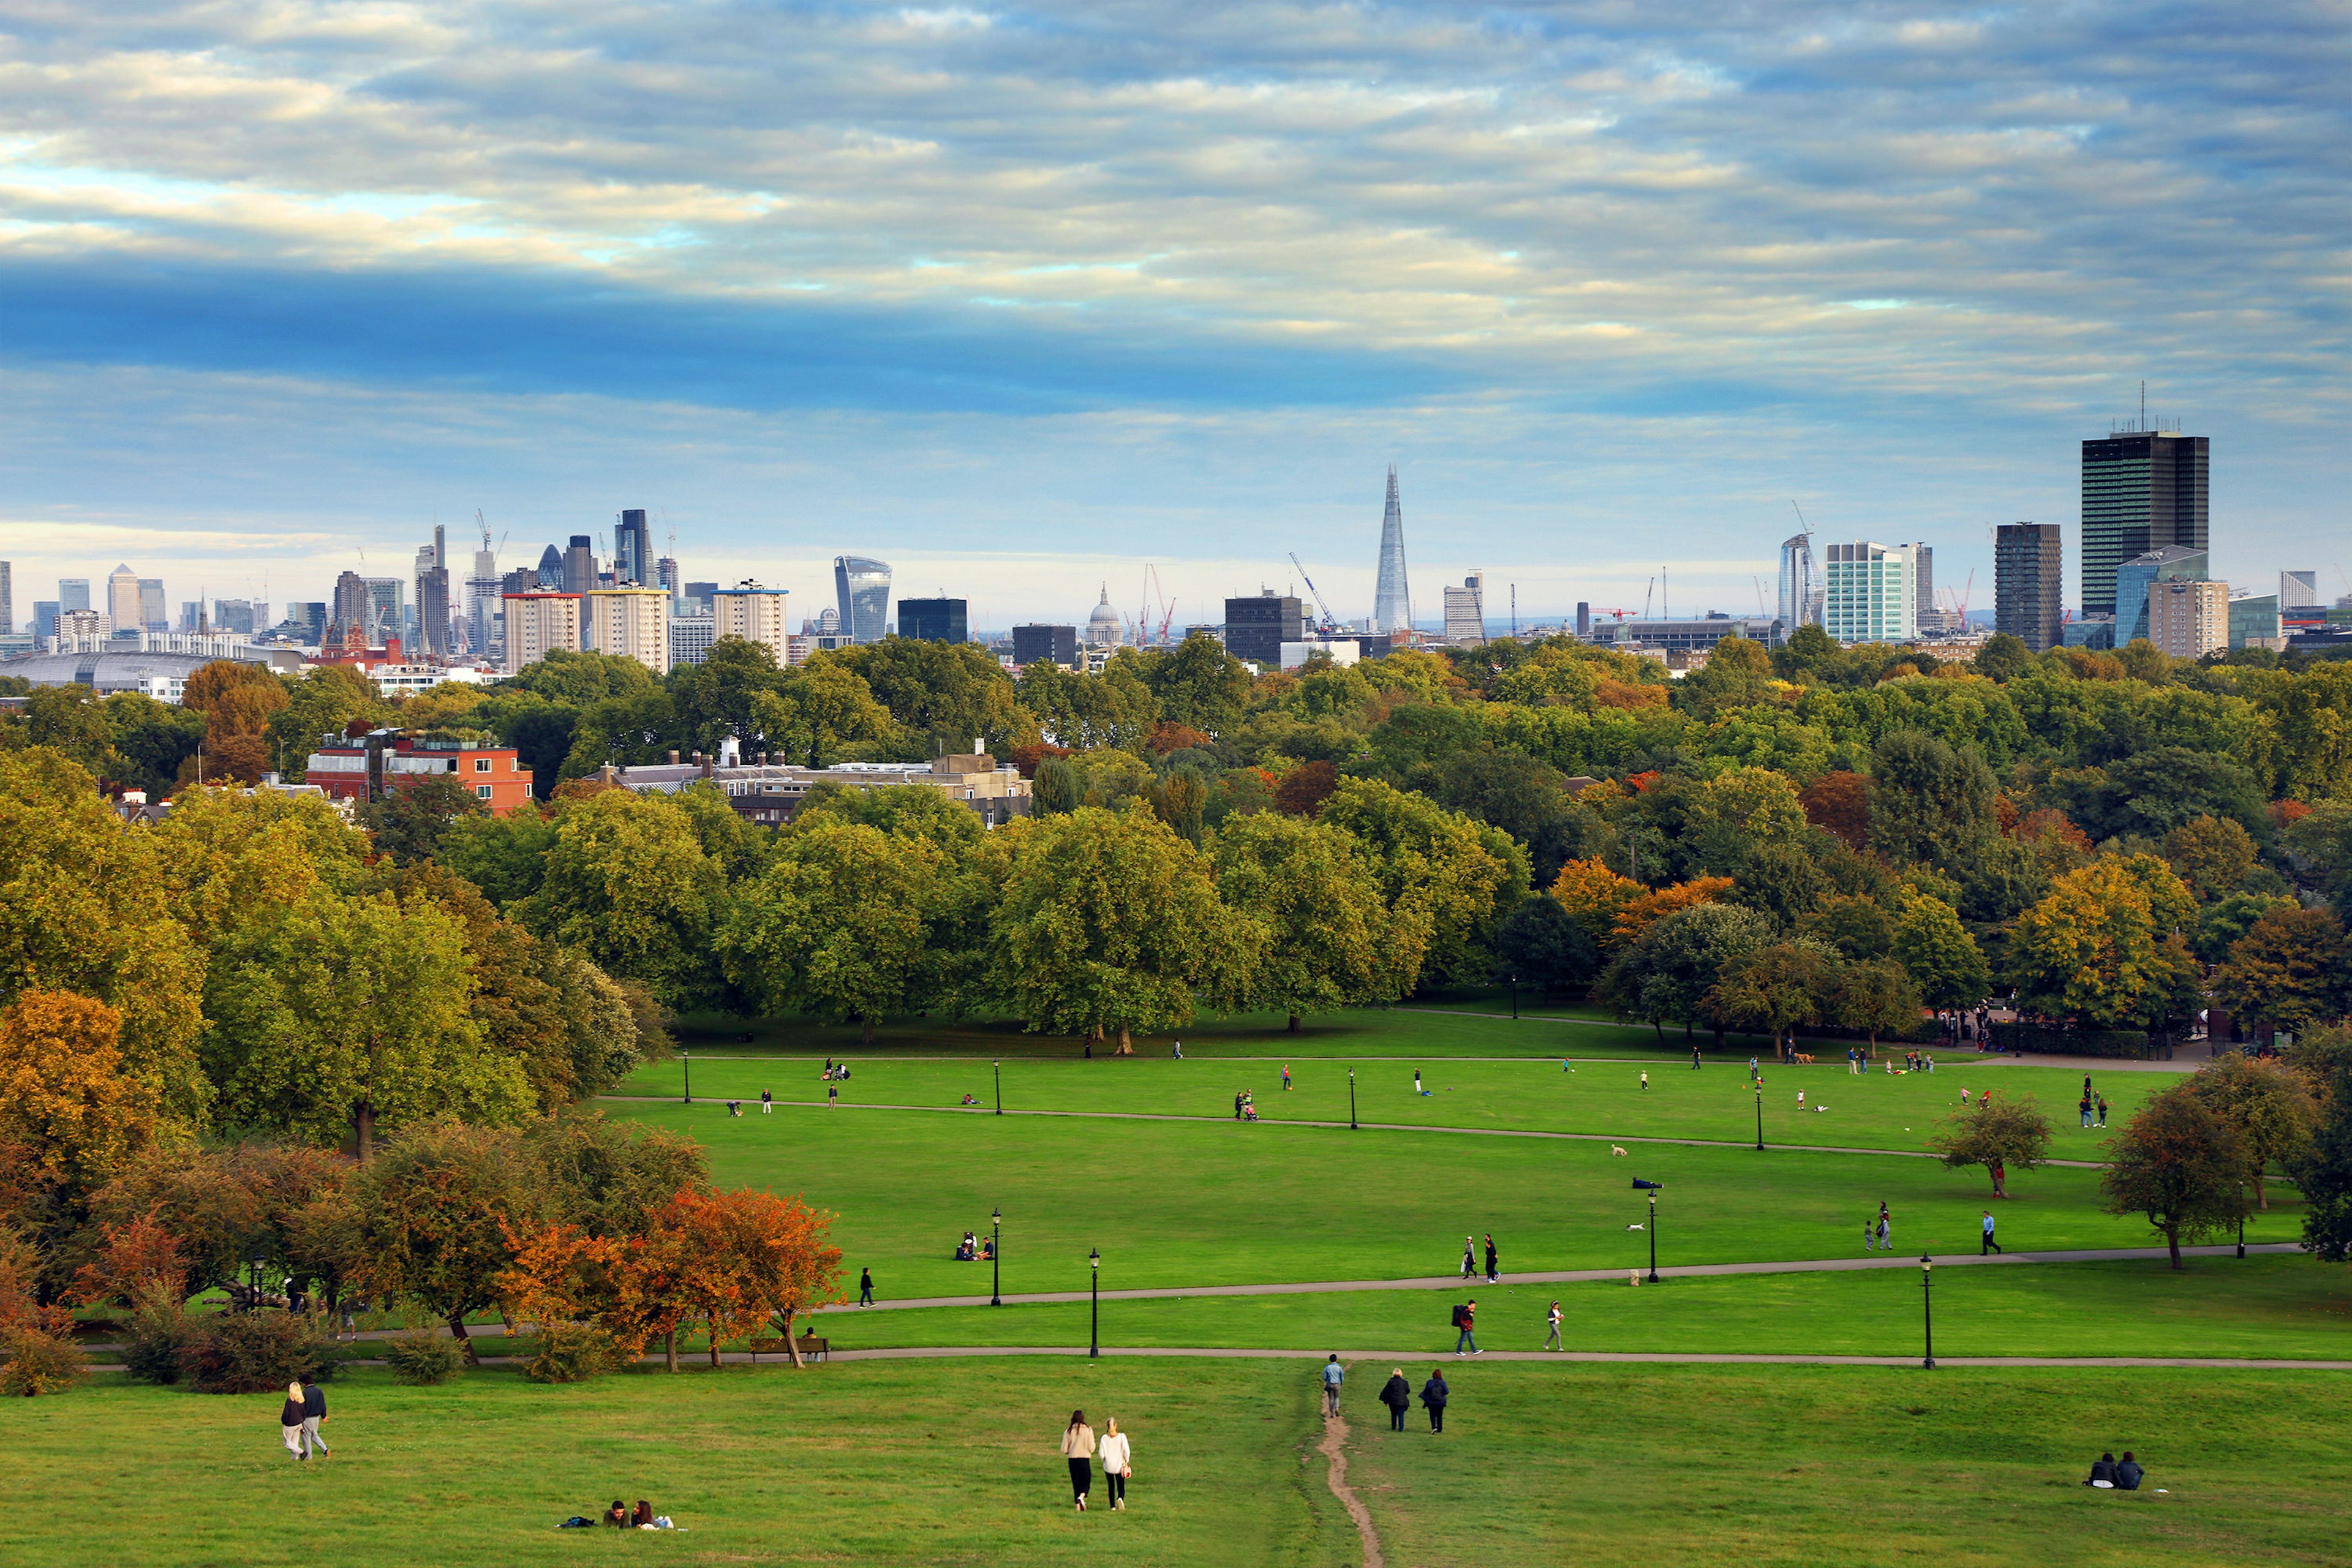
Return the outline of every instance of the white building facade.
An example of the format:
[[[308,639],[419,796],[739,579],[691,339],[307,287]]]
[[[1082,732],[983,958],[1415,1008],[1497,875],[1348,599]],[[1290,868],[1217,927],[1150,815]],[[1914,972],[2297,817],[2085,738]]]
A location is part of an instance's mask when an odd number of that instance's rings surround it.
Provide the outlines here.
[[[1914,546],[1858,542],[1828,545],[1823,566],[1822,626],[1830,637],[1842,644],[1897,643],[1914,641],[1919,633],[1919,581],[1917,554]]]

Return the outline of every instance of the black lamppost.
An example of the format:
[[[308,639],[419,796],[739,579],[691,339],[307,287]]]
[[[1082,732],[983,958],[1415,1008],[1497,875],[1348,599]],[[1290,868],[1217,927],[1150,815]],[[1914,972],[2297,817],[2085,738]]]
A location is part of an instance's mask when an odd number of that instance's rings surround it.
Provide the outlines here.
[[[1761,1121],[1761,1086],[1759,1078],[1754,1083],[1755,1095],[1757,1138],[1756,1148],[1758,1152],[1764,1152],[1763,1131]]]
[[[1101,1257],[1098,1248],[1091,1248],[1089,1258],[1092,1270],[1090,1297],[1091,1313],[1089,1359],[1095,1359],[1099,1357],[1099,1273]]]
[[[1648,1226],[1650,1242],[1651,1262],[1648,1279],[1650,1283],[1659,1283],[1656,1257],[1657,1216],[1657,1194],[1654,1189],[1649,1195],[1650,1222]]]
[[[2241,1259],[2246,1258],[2245,1235],[2244,1184],[2242,1180],[2239,1183],[2241,1206],[2241,1212],[2236,1256]]]
[[[1512,1016],[1515,1022],[1519,1018],[1518,1001],[1517,994],[1517,977],[1514,973],[1509,978],[1509,982],[1511,989]]]
[[[994,1113],[1000,1117],[1003,1113],[1001,1080],[1001,1059],[992,1063],[994,1073]]]
[[[681,1047],[681,1058],[685,1074],[685,1085],[684,1104],[692,1104],[690,1069],[691,1065],[689,1049]]]
[[[1354,1070],[1351,1067],[1349,1070],[1349,1079],[1350,1096],[1350,1130],[1359,1130],[1357,1112],[1355,1074]]]
[[[1923,1292],[1923,1322],[1925,1336],[1924,1369],[1933,1370],[1936,1365],[1932,1347],[1932,1317],[1931,1258],[1923,1255],[1921,1259]]]
[[[1001,1306],[1001,1236],[1002,1212],[1000,1207],[992,1213],[992,1306]]]

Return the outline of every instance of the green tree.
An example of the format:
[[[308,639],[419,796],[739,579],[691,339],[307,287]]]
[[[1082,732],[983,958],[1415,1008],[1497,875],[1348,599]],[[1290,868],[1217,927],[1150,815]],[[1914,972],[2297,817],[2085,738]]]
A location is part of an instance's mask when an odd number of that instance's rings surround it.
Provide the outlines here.
[[[2307,1153],[2319,1121],[2319,1105],[2303,1075],[2287,1067],[2250,1058],[2239,1052],[2218,1056],[2187,1080],[2188,1091],[2234,1131],[2247,1161],[2246,1173],[2253,1184],[2257,1206],[2266,1211],[2265,1173],[2273,1163],[2291,1171]]]
[[[1840,653],[1838,646],[1819,625],[1808,623],[1791,632],[1781,647],[1773,651],[1772,659],[1776,671],[1784,680],[1800,681],[1814,675]]]
[[[1915,983],[1926,1005],[1938,1009],[1973,1007],[1983,1000],[1990,986],[1990,968],[1982,953],[1951,906],[1937,899],[1916,894],[1906,898],[1894,930],[1891,952]]]
[[[2352,1258],[2352,1033],[2336,1029],[2325,1037],[2307,1037],[2297,1042],[2294,1053],[2299,1059],[2316,1047],[2325,1053],[2324,1060],[2313,1063],[2321,1093],[2322,1115],[2310,1143],[2289,1168],[2306,1203],[2303,1225],[2304,1247],[2322,1260],[2341,1263]]]
[[[1368,850],[1391,915],[1428,934],[1420,984],[1481,981],[1492,967],[1485,944],[1496,921],[1529,877],[1525,850],[1506,834],[1375,780],[1350,779],[1341,782],[1318,813],[1318,820],[1349,832]]]
[[[1189,1022],[1198,999],[1228,1000],[1247,994],[1253,954],[1265,951],[1265,931],[1255,920],[1228,910],[1218,899],[1211,864],[1138,802],[1118,814],[1092,808],[1013,825],[991,837],[1005,857],[992,930],[992,966],[1003,1004],[1030,1029],[1100,1038],[1116,1032],[1120,1054],[1131,1054],[1133,1037]]]
[[[306,777],[307,759],[329,734],[341,736],[355,721],[373,727],[390,721],[394,710],[366,677],[347,665],[321,665],[289,683],[287,704],[269,716],[264,738],[270,765],[290,782],[300,782]]]
[[[2271,894],[2238,892],[2224,895],[2200,910],[2196,937],[2192,944],[2196,956],[2206,963],[2219,965],[2227,962],[2230,949],[2251,931],[2258,921],[2274,910],[2294,911],[2301,907],[2292,899]]]
[[[2177,874],[2202,899],[2211,900],[2239,889],[2257,862],[2257,848],[2252,838],[2238,822],[2225,818],[2208,816],[2195,818],[2173,829],[2164,839],[2164,855]]]
[[[1725,1017],[1715,1006],[1717,989],[1726,974],[1770,944],[1775,935],[1773,922],[1759,910],[1737,904],[1704,903],[1679,909],[1653,923],[1615,956],[1602,978],[1599,993],[1623,1015],[1652,1023],[1663,1038],[1663,1022],[1706,1023],[1716,1032],[1719,1046]]]
[[[1704,668],[1690,672],[1674,689],[1673,705],[1704,719],[1713,719],[1723,712],[1770,700],[1775,676],[1771,657],[1760,644],[1737,636],[1727,636],[1716,643]]]
[[[100,776],[121,779],[134,765],[115,749],[115,727],[106,703],[89,688],[70,684],[36,688],[24,702],[24,735],[26,745],[47,749]]]
[[[1301,1016],[1393,1001],[1409,985],[1420,964],[1414,932],[1395,933],[1368,858],[1352,837],[1335,827],[1269,812],[1235,818],[1217,838],[1213,856],[1219,892],[1226,907],[1255,919],[1266,933],[1266,944],[1247,986],[1244,1005],[1285,1013],[1290,1032],[1298,1032]]]
[[[1873,752],[1870,791],[1870,844],[1897,865],[1920,861],[1939,867],[1956,866],[1994,835],[1995,782],[1989,768],[1976,752],[1958,751],[1941,738],[1916,731],[1896,731],[1881,739]]]
[[[2051,790],[2068,815],[2095,842],[2126,836],[2159,839],[2195,819],[2208,816],[2231,819],[2258,837],[2268,832],[2266,799],[2252,771],[2227,757],[2181,745],[2158,743],[2099,766],[2059,771],[2051,775]]]
[[[1988,1089],[1974,1106],[1964,1106],[1948,1114],[1928,1139],[1928,1146],[1948,1169],[1983,1166],[1991,1180],[1994,1197],[2006,1198],[2005,1177],[2007,1170],[2031,1171],[2046,1163],[2053,1135],[2051,1123],[2032,1097],[1998,1099]]]
[[[762,693],[755,702],[752,722],[756,733],[772,748],[801,757],[805,767],[819,768],[838,760],[848,744],[885,742],[895,731],[891,717],[856,672],[842,664],[813,660],[794,673],[781,693]]]
[[[1598,813],[1579,804],[1566,790],[1566,776],[1557,769],[1513,749],[1488,752],[1454,755],[1412,782],[1416,788],[1448,807],[1503,830],[1528,847],[1534,886],[1549,887],[1569,860],[1597,856],[1605,845],[1607,830]]]
[[[1541,993],[1580,995],[1590,988],[1600,970],[1600,949],[1592,938],[1569,915],[1556,898],[1540,895],[1519,900],[1496,928],[1494,939],[1496,979],[1530,986]]]
[[[2107,1212],[2117,1215],[2141,1214],[2166,1237],[2173,1269],[2182,1268],[2180,1245],[2240,1221],[2247,1212],[2243,1191],[2247,1155],[2235,1130],[2181,1084],[2173,1087],[2149,1099],[2108,1145],[2110,1162],[2100,1178]]]
[[[1020,704],[1013,679],[988,650],[977,644],[951,644],[896,637],[818,655],[810,662],[817,668],[832,663],[856,674],[898,724],[929,741],[931,752],[969,752],[976,740],[999,755],[1038,740],[1037,720]]]
[[[437,858],[453,825],[462,818],[488,816],[488,807],[468,786],[449,774],[427,774],[391,792],[386,798],[363,805],[357,813],[361,825],[368,829],[377,849],[403,866]]]
[[[1084,784],[1076,770],[1065,757],[1053,756],[1042,759],[1038,763],[1032,789],[1032,808],[1039,817],[1075,813],[1084,803]]]
[[[443,836],[436,855],[440,862],[478,888],[502,910],[513,911],[538,892],[543,879],[546,856],[556,841],[556,824],[538,809],[527,809],[499,817],[486,815],[457,818]]]
[[[104,709],[113,731],[115,752],[129,765],[122,783],[147,791],[152,800],[170,795],[185,762],[205,735],[204,714],[161,702],[140,694],[125,692],[105,698]],[[49,688],[53,690],[82,690],[79,688]]]
[[[873,827],[822,814],[787,834],[764,873],[739,889],[734,907],[716,940],[729,979],[768,1015],[807,1013],[838,1022],[856,1021],[870,1046],[877,1020],[923,1006],[933,964],[933,933],[927,911],[946,872],[943,854],[927,840],[897,838]]]
[[[642,694],[656,688],[656,679],[643,663],[629,657],[557,649],[507,679],[500,684],[577,710],[607,699]]]
[[[1887,956],[1894,948],[1894,926],[1880,905],[1872,899],[1856,895],[1842,895],[1832,898],[1804,923],[1803,933],[1833,946],[1848,960],[1866,960]]]
[[[2286,848],[2303,867],[2315,874],[2340,911],[2347,907],[2347,894],[2352,894],[2352,801],[2321,803],[2289,826],[2283,836]]]
[[[897,837],[929,843],[954,863],[968,858],[986,833],[977,812],[937,789],[916,787],[839,791],[824,799],[805,803],[795,818],[795,826],[825,816],[870,826]]]
[[[541,1173],[514,1130],[429,1121],[404,1131],[355,1173],[350,1190],[356,1222],[343,1271],[365,1294],[393,1294],[421,1305],[451,1328],[472,1363],[479,1360],[465,1324],[468,1316],[496,1304],[499,1278],[513,1260],[513,1237],[529,1233],[548,1205]]]
[[[2327,909],[2276,909],[2257,920],[2244,936],[2232,945],[2213,985],[2213,995],[2240,1018],[2267,1022],[2275,1027],[2295,1031],[2343,1016],[2352,991],[2352,955],[2340,923]]]
[[[2033,666],[2033,656],[2023,640],[2009,633],[1996,633],[1975,656],[1971,665],[1976,673],[2002,683],[2014,679]]]
[[[1183,839],[1197,848],[1202,845],[1208,790],[1198,773],[1189,768],[1178,768],[1146,787],[1145,795],[1156,815]]]
[[[722,870],[701,850],[690,816],[674,801],[614,788],[566,804],[557,819],[554,841],[545,855],[542,885],[522,907],[524,923],[537,934],[582,952],[614,977],[644,981],[665,1005],[684,1010],[710,1000],[715,986],[709,948],[724,894]]]
[[[2196,1010],[2196,969],[2184,943],[2162,923],[2166,913],[2126,863],[2109,857],[2058,879],[2049,896],[2019,917],[2009,941],[2005,960],[2022,1007],[2052,1017],[2074,1018],[2096,1027],[2153,1025]]]
[[[1139,660],[1140,678],[1165,720],[1218,737],[1239,720],[1253,683],[1246,666],[1207,633],[1190,633],[1176,648],[1147,650]]]
[[[790,679],[776,664],[773,651],[766,645],[727,637],[715,642],[700,664],[676,667],[666,681],[677,722],[682,749],[715,755],[730,737],[754,752],[782,744],[781,737],[768,735],[763,729],[761,698],[782,694]]]
[[[1839,961],[1832,949],[1801,939],[1765,946],[1727,967],[1707,1000],[1712,1015],[1731,1026],[1762,1030],[1772,1036],[1777,1058],[1786,1060],[1793,1048],[1796,1028],[1800,1024],[1819,1023],[1832,1005]]]

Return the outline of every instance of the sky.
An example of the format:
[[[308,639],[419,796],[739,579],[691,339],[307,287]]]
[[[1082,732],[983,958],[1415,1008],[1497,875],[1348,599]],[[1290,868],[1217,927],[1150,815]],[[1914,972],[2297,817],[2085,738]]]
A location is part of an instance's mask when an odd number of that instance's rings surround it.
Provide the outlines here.
[[[1938,584],[1991,605],[1990,526],[2021,518],[2063,524],[2073,604],[2081,440],[2148,411],[2211,439],[2214,574],[2252,587],[2315,566],[2330,596],[2352,591],[2347,311],[2352,301],[2352,7],[2334,3],[1938,5],[1227,5],[1126,0],[991,6],[764,3],[8,0],[0,5],[0,558],[13,561],[17,624],[55,581],[131,564],[169,595],[323,599],[340,570],[403,575],[436,520],[470,542],[478,511],[510,566],[642,505],[690,577],[785,585],[798,616],[829,603],[835,553],[890,559],[900,592],[968,596],[977,625],[1083,618],[1101,590],[1133,620],[1152,566],[1176,623],[1215,619],[1223,595],[1315,582],[1343,619],[1370,612],[1386,468],[1399,468],[1416,614],[1435,617],[1443,584],[1485,570],[1490,619],[1557,617],[1574,605],[1752,612],[1801,507],[1817,538],[1929,542]]]

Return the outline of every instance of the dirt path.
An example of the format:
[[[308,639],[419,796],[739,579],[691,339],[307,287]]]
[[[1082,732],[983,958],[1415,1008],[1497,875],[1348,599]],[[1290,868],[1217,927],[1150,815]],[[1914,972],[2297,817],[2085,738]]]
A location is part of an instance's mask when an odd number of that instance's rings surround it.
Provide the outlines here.
[[[1324,1435],[1318,1449],[1328,1460],[1327,1479],[1331,1493],[1342,1503],[1353,1521],[1362,1543],[1364,1568],[1384,1568],[1384,1556],[1368,1509],[1347,1482],[1348,1462],[1344,1447],[1349,1431],[1344,1417],[1328,1415],[1324,1421]]]

